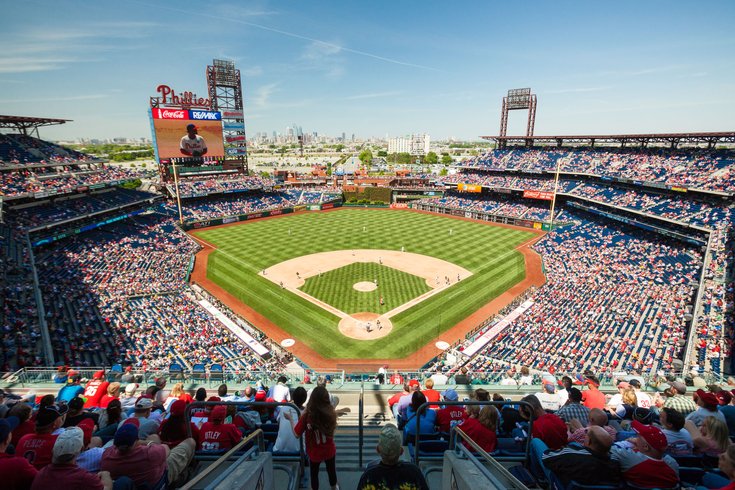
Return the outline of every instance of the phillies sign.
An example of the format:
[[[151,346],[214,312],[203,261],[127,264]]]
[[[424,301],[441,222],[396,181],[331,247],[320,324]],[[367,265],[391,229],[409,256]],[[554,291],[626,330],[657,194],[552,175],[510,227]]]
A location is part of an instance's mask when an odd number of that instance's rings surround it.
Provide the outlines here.
[[[162,84],[156,88],[156,92],[160,95],[158,99],[161,105],[185,107],[199,107],[209,109],[211,106],[211,99],[199,97],[193,92],[187,91],[176,93],[172,87]]]

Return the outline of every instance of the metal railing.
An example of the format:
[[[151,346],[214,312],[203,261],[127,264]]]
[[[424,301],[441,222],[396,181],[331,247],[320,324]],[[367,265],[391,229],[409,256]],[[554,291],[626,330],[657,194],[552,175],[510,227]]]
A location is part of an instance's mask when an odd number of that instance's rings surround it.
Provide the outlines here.
[[[364,406],[364,384],[361,384],[359,397],[358,404],[358,451],[359,467],[362,468],[363,464],[363,456],[364,434],[363,422]]]
[[[471,462],[481,474],[497,488],[510,489],[528,489],[525,485],[517,479],[504,467],[498,463],[498,459],[486,452],[458,427],[453,430],[453,439],[459,438],[465,443],[455,444],[455,451]],[[480,461],[476,454],[483,458],[484,463]],[[502,476],[502,482],[495,474]],[[471,446],[471,450],[467,448],[465,444]],[[492,467],[492,472],[488,467]]]

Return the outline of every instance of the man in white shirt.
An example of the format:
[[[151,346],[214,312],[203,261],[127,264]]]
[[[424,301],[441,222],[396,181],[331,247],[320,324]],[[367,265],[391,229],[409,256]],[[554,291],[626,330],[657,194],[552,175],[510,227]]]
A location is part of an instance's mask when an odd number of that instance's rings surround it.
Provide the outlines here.
[[[559,397],[555,392],[555,388],[553,384],[549,383],[544,383],[542,392],[535,394],[541,403],[543,409],[549,411],[557,411],[560,407]]]
[[[286,376],[281,375],[277,380],[277,384],[273,387],[272,394],[272,398],[277,402],[291,401],[291,397],[289,388],[286,384],[287,380]]]
[[[436,373],[435,373],[430,377],[433,381],[435,386],[439,385],[442,386],[447,384],[448,382],[448,378],[442,371],[438,370],[437,371]]]
[[[181,138],[180,145],[180,151],[183,155],[196,157],[205,156],[208,150],[205,140],[197,134],[198,129],[196,125],[192,124],[188,124],[186,128],[188,134]]]

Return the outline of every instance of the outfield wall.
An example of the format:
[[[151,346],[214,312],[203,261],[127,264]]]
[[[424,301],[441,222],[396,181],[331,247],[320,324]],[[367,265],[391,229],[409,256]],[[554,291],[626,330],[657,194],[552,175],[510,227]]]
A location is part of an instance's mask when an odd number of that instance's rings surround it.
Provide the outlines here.
[[[294,213],[304,210],[320,210],[336,208],[342,206],[342,202],[330,202],[307,206],[301,205],[288,208],[273,209],[257,212],[198,221],[186,222],[183,225],[183,230],[188,231],[194,229],[199,229],[226,224],[245,221],[262,218]]]
[[[471,211],[460,209],[450,208],[433,204],[419,203],[413,203],[409,206],[414,209],[431,212],[439,214],[445,214],[483,221],[494,222],[538,230],[549,231],[549,223],[539,221],[527,220],[499,215],[490,214],[478,211]]]

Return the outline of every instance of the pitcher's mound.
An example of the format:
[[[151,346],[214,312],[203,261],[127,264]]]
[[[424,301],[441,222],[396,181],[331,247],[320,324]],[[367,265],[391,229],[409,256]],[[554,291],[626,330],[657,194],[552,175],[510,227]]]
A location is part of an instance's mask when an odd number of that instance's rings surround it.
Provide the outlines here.
[[[374,291],[378,286],[373,282],[366,281],[362,281],[362,282],[355,283],[353,286],[354,289],[361,292],[367,292]]]
[[[342,334],[348,337],[360,340],[368,340],[380,338],[389,334],[392,329],[392,324],[389,319],[375,313],[363,312],[359,312],[351,315],[342,319],[339,323],[339,329]],[[373,283],[367,283],[374,285]]]

